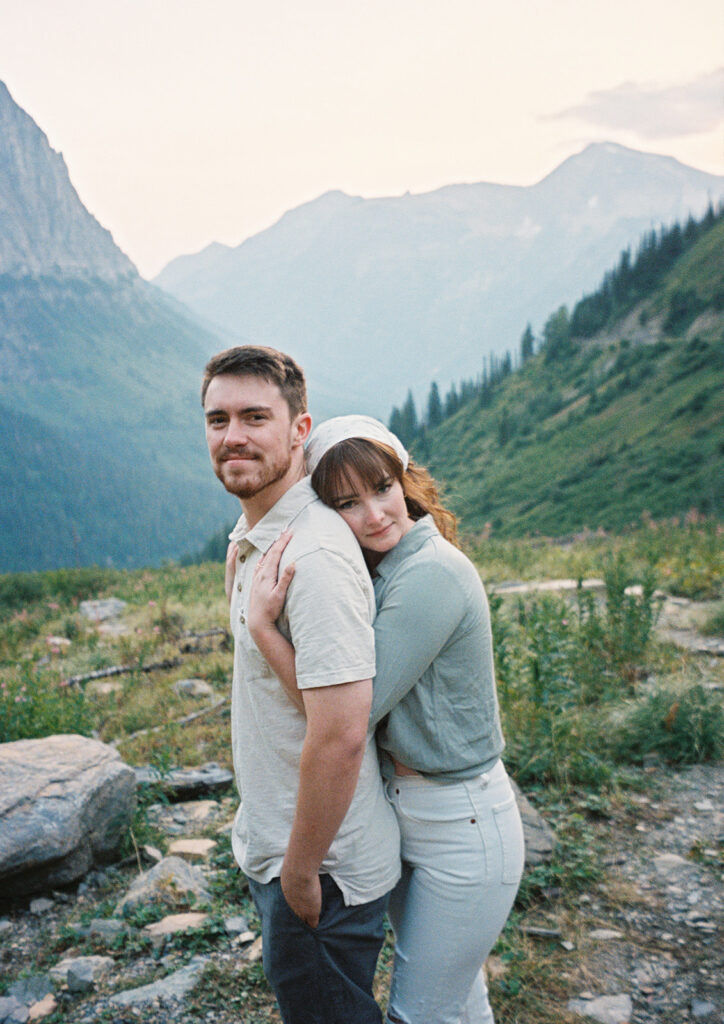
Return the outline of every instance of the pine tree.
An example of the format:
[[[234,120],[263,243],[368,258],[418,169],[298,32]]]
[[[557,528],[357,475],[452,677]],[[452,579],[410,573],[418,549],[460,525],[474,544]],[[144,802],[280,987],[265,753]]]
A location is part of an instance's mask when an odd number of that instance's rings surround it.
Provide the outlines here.
[[[445,401],[444,412],[445,418],[448,418],[455,414],[459,407],[460,403],[455,384],[453,382],[450,388],[446,395]]]
[[[563,305],[547,319],[544,329],[544,349],[546,362],[563,358],[570,352],[570,321],[567,307]]]
[[[443,409],[438,387],[437,383],[433,382],[430,389],[427,406],[427,412],[426,421],[429,429],[433,429],[441,423],[443,418]]]
[[[417,412],[411,390],[408,390],[407,396],[401,410],[400,419],[400,427],[399,432],[395,431],[404,445],[407,446],[411,445],[418,433],[419,427]]]
[[[521,338],[520,348],[521,362],[523,365],[534,353],[534,337],[530,323],[528,323],[524,332]]]

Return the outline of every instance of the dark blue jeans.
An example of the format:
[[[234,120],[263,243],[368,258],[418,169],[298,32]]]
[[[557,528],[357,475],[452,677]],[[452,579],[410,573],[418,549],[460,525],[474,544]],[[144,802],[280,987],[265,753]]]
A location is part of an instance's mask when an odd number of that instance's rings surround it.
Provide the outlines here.
[[[321,874],[322,910],[319,925],[314,930],[296,916],[286,903],[278,877],[265,885],[249,879],[250,890],[262,923],[263,961],[264,971],[277,999],[285,1024],[381,1024],[381,1013],[371,992],[377,959],[384,939],[383,918],[389,896],[358,906],[345,906],[341,892],[330,876]]]

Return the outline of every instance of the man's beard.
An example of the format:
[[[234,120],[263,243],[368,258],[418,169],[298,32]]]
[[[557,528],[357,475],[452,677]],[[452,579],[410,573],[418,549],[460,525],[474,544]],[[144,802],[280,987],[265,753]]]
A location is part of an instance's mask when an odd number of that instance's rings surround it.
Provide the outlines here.
[[[224,470],[233,464],[222,460],[217,464],[216,473],[227,491],[242,500],[251,498],[284,477],[291,467],[291,451],[275,458],[271,462],[261,458],[254,459],[241,465],[255,467],[254,474],[245,473],[238,477],[233,473],[225,475]]]

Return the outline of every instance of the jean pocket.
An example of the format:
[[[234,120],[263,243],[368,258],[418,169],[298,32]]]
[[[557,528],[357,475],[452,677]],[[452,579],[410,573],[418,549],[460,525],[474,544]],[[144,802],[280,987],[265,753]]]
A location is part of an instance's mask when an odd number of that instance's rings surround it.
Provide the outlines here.
[[[502,884],[518,885],[522,874],[524,863],[524,843],[522,823],[514,794],[508,799],[493,807],[493,814],[501,845],[502,855]]]

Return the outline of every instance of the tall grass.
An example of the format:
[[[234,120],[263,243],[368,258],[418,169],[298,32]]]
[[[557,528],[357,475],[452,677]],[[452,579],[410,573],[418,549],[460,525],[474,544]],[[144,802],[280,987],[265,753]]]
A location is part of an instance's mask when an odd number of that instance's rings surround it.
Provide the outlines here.
[[[648,676],[658,654],[652,636],[659,608],[654,571],[647,567],[637,579],[631,572],[622,551],[608,559],[604,570],[605,594],[602,601],[579,585],[575,601],[549,596],[518,599],[512,607],[494,594],[491,603],[499,693],[507,743],[506,760],[521,785],[530,783],[584,786],[594,790],[610,782],[616,762],[638,762],[651,752],[675,763],[691,763],[720,756],[724,742],[724,714],[717,696],[697,686],[673,698],[667,690],[641,695],[638,686]],[[637,582],[641,590],[629,590]]]

